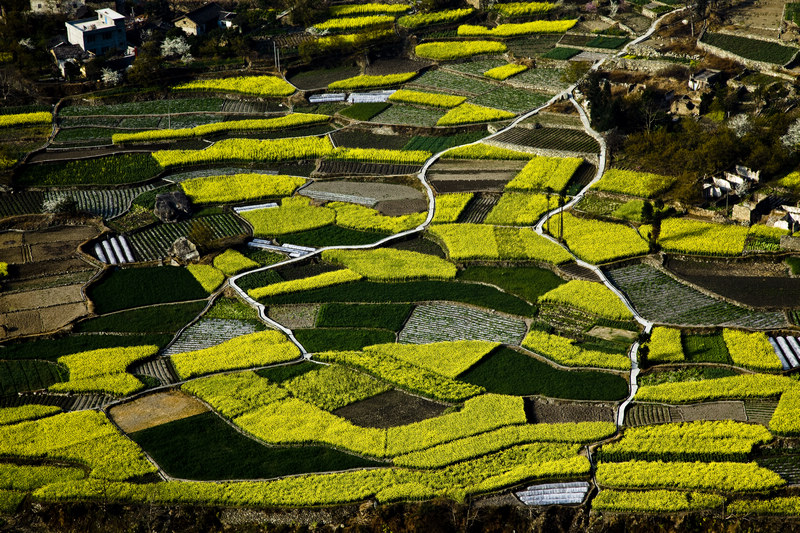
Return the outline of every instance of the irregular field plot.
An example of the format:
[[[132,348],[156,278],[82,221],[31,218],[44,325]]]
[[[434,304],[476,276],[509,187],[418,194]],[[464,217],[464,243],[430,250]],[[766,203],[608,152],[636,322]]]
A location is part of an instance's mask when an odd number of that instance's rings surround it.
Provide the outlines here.
[[[384,465],[328,448],[314,446],[280,447],[266,446],[241,434],[213,413],[205,413],[131,434],[131,438],[146,450],[166,472],[173,476],[185,479],[208,480],[239,479],[259,479],[311,472],[323,472]]]
[[[55,383],[68,380],[68,372],[62,366],[51,362],[24,360],[0,360],[0,396],[10,396],[22,392],[44,389]]]
[[[447,406],[397,390],[392,390],[336,410],[332,413],[348,420],[358,426],[365,427],[386,428],[404,425],[441,415],[445,410]]]
[[[191,302],[183,304],[168,304],[142,309],[137,309],[115,313],[83,321],[75,327],[74,332],[109,332],[173,333],[195,318],[205,307],[205,302]]]
[[[412,313],[397,340],[402,343],[422,344],[434,342],[464,340],[482,340],[507,344],[519,344],[527,331],[524,320],[504,316],[488,311],[458,305],[443,303],[419,304]]]
[[[610,405],[581,402],[576,403],[536,398],[525,398],[525,409],[528,423],[553,423],[576,422],[613,422],[615,418],[615,411]]]
[[[532,357],[507,348],[502,348],[485,358],[470,369],[458,376],[459,380],[481,386],[494,393],[524,396],[540,395],[554,398],[614,401],[624,398],[628,392],[628,382],[618,375],[602,372],[580,371],[563,371]]]
[[[85,334],[56,338],[42,339],[13,343],[5,345],[2,351],[2,357],[7,360],[16,359],[36,359],[54,361],[60,357],[80,352],[113,347],[154,345],[159,346],[164,346],[172,339],[172,335],[107,335]]]
[[[458,273],[458,279],[492,284],[531,303],[537,302],[540,296],[554,289],[565,282],[565,281],[549,270],[536,267],[528,267],[522,266],[511,268],[507,268],[483,266],[470,266]]]
[[[203,318],[186,329],[170,347],[162,355],[170,355],[209,348],[217,345],[242,335],[250,334],[265,328],[260,323],[238,320],[207,318]]]
[[[186,268],[166,266],[164,267],[148,267],[117,270],[89,289],[88,296],[95,304],[97,312],[104,313],[134,307],[185,300],[205,299],[208,294]]]
[[[582,130],[573,129],[544,127],[536,129],[520,127],[515,127],[491,139],[496,143],[502,143],[513,144],[529,148],[535,148],[580,153],[599,153],[599,146],[596,140]]]
[[[692,325],[717,325],[738,326],[757,329],[778,328],[786,324],[785,316],[778,312],[757,312],[716,300],[680,283],[667,275],[652,267],[640,264],[607,271],[608,276],[615,285],[625,292],[639,313],[648,319],[658,323]],[[678,307],[674,302],[681,302]]]
[[[294,331],[297,340],[310,352],[318,352],[332,350],[359,350],[366,346],[391,342],[395,342],[395,332],[383,329],[326,328],[317,328],[315,329],[298,329]]]
[[[516,297],[487,286],[454,282],[421,281],[401,283],[380,283],[360,281],[342,285],[276,296],[264,301],[267,305],[297,303],[338,302],[368,303],[438,301],[454,301],[470,304],[520,316],[528,316],[536,308]]]
[[[209,411],[205,405],[193,397],[180,391],[157,392],[113,408],[109,412],[110,416],[123,431],[128,433],[140,431]]]

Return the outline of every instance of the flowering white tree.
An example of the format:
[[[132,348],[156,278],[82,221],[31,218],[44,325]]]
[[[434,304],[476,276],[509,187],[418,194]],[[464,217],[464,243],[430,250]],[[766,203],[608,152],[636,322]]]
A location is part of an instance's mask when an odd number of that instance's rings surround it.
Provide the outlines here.
[[[163,57],[183,56],[189,53],[190,49],[190,46],[182,35],[177,37],[169,38],[170,37],[165,38],[161,46],[161,52]]]
[[[745,114],[740,114],[735,116],[730,120],[728,124],[731,130],[733,131],[737,138],[740,138],[747,134],[752,128],[751,121],[749,115]]]
[[[114,86],[120,82],[122,77],[120,73],[109,68],[102,68],[101,73],[101,80],[105,85]]]
[[[789,127],[786,134],[781,137],[781,141],[784,146],[793,152],[800,143],[800,119],[796,119]]]

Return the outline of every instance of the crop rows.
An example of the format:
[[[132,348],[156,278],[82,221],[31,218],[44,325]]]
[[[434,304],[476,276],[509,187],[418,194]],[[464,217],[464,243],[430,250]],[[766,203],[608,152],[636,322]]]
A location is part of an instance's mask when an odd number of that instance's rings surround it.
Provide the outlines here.
[[[655,404],[646,404],[632,403],[626,413],[624,422],[626,426],[647,426],[657,424],[668,423],[672,421],[670,406]]]
[[[321,174],[338,175],[354,175],[358,174],[365,175],[405,175],[417,173],[422,168],[418,165],[408,165],[385,163],[366,163],[355,161],[327,160],[323,160],[319,166],[317,172]]]
[[[112,218],[119,215],[125,211],[132,200],[142,193],[156,187],[151,184],[133,188],[119,189],[87,189],[63,191],[51,190],[47,192],[25,191],[13,194],[5,194],[0,197],[0,217],[41,212],[43,203],[47,200],[63,197],[68,197],[76,200],[78,209],[103,218]]]
[[[703,37],[702,42],[712,45],[750,60],[759,61],[779,65],[785,65],[795,57],[798,51],[797,48],[785,46],[772,42],[724,34],[707,32]]]
[[[479,224],[483,222],[488,214],[498,202],[499,198],[498,196],[487,194],[480,194],[468,204],[457,220],[460,223],[472,223]]]
[[[646,318],[658,323],[692,325],[716,325],[737,326],[755,329],[779,328],[785,325],[784,313],[751,311],[713,298],[684,285],[656,269],[646,265],[634,265],[612,270],[607,273],[612,282],[627,294],[639,313]],[[676,306],[674,302],[680,302],[681,306]]]
[[[173,383],[178,380],[168,366],[166,358],[159,357],[159,358],[134,365],[130,370],[133,375],[141,375],[151,377],[158,380],[163,385]]]
[[[12,194],[6,193],[0,194],[0,217],[5,217],[24,214],[35,213],[40,213],[45,193],[36,191],[23,191]]]
[[[6,361],[0,360],[0,396],[7,396],[22,392],[43,389],[55,383],[66,379],[66,372],[59,366],[50,362],[10,360]]]
[[[232,214],[222,214],[202,217],[192,220],[160,225],[132,234],[128,238],[138,259],[142,261],[156,260],[163,257],[177,238],[187,236],[196,225],[209,228],[213,239],[218,239],[243,234],[245,231],[238,219]]]
[[[476,97],[470,99],[471,103],[504,110],[515,113],[521,113],[530,111],[546,102],[551,96],[529,90],[505,86],[502,86]]]
[[[399,335],[399,342],[421,344],[444,341],[469,340],[482,340],[515,345],[520,343],[526,331],[526,324],[521,320],[496,314],[492,312],[464,306],[442,303],[430,303],[416,307]]]
[[[253,333],[258,330],[255,324],[239,320],[217,319],[202,319],[185,330],[171,346],[162,353],[167,356],[179,353],[203,349],[215,346],[238,336]]]
[[[581,130],[562,128],[554,128],[546,127],[535,129],[520,127],[515,127],[493,138],[493,142],[513,144],[533,148],[591,154],[599,152],[599,145],[595,139]]]

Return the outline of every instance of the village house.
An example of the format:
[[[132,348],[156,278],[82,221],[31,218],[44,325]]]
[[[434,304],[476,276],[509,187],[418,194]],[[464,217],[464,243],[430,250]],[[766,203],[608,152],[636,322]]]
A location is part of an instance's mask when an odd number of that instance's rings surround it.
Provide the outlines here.
[[[218,27],[229,29],[234,27],[233,20],[235,17],[235,13],[225,11],[217,4],[213,2],[204,5],[178,18],[173,21],[174,25],[182,30],[188,35],[202,36],[207,33]]]
[[[105,8],[97,11],[97,19],[86,19],[66,22],[67,38],[70,43],[78,46],[85,51],[98,55],[103,55],[111,51],[126,52],[127,48],[125,17],[111,9]]]

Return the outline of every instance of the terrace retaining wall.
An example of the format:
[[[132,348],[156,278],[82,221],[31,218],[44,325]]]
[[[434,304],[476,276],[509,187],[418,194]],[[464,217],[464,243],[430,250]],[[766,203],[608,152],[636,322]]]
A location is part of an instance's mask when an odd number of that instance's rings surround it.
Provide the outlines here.
[[[762,71],[765,70],[770,71],[770,75],[780,76],[785,79],[794,79],[777,71],[783,66],[780,65],[748,59],[713,45],[698,40],[697,43],[698,48],[714,55],[740,63],[750,68]]]

